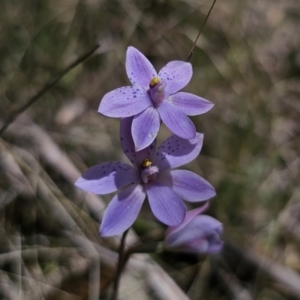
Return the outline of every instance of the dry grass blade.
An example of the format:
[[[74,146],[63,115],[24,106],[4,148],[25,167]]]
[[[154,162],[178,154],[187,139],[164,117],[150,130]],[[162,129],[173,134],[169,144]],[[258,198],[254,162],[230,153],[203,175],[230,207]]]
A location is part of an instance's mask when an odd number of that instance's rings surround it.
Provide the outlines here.
[[[265,273],[269,275],[275,282],[279,283],[282,288],[289,294],[291,294],[296,297],[300,299],[300,278],[299,274],[286,267],[275,262],[252,251],[246,250],[248,251],[244,251],[245,258],[257,265],[260,271]]]
[[[279,222],[283,228],[299,242],[300,240],[300,190],[298,187],[294,192],[292,196],[287,205],[281,213],[279,217]]]
[[[249,293],[242,285],[238,280],[233,274],[230,274],[221,269],[218,269],[218,274],[223,282],[224,286],[226,286],[230,292],[232,296],[231,300],[253,300],[252,296]]]

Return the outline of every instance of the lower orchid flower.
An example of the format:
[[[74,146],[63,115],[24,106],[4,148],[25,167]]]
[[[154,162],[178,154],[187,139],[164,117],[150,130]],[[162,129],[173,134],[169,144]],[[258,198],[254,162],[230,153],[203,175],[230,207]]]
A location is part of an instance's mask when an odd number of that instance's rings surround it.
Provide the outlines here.
[[[164,243],[166,248],[173,251],[189,252],[198,253],[204,254],[215,253],[219,252],[222,248],[223,242],[220,238],[220,234],[222,233],[223,229],[222,223],[212,217],[205,215],[198,215],[201,213],[208,207],[208,203],[203,206],[194,210],[187,212],[184,222],[178,226],[169,227],[166,233],[165,241]]]
[[[215,196],[215,189],[205,180],[193,172],[185,170],[171,170],[171,168],[175,168],[190,162],[198,156],[202,147],[203,141],[203,134],[197,133],[195,138],[190,140],[180,138],[174,135],[165,140],[156,151],[156,139],[151,145],[140,151],[136,152],[131,133],[132,121],[133,117],[121,119],[120,135],[121,145],[124,152],[131,162],[133,166],[120,162],[107,162],[99,164],[90,168],[76,181],[75,185],[84,190],[96,194],[107,194],[118,191],[109,204],[104,214],[100,230],[100,236],[111,236],[120,234],[129,228],[133,223],[137,217],[147,194],[151,209],[156,218],[162,222],[171,226],[181,224],[184,220],[186,213],[185,205],[182,199],[192,202],[203,201]]]

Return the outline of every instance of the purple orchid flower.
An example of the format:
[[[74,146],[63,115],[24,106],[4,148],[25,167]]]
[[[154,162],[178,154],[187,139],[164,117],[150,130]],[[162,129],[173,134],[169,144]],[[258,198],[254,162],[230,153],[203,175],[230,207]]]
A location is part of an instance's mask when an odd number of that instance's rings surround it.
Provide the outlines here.
[[[195,138],[196,134],[195,126],[187,116],[193,116],[205,113],[213,107],[213,104],[209,101],[192,94],[178,91],[185,87],[192,77],[192,67],[190,63],[181,61],[172,61],[162,68],[158,74],[152,65],[146,57],[134,47],[128,47],[126,59],[126,71],[132,86],[127,86],[115,89],[104,96],[97,111],[106,116],[119,118],[134,116],[132,124],[132,134],[136,151],[139,151],[150,145],[156,137],[159,130],[160,120],[167,126],[172,133],[184,139],[191,139]]]
[[[110,236],[117,235],[123,232],[131,226],[137,217],[147,194],[151,209],[156,218],[167,225],[177,225],[183,222],[186,214],[186,209],[182,199],[192,202],[203,201],[215,196],[215,189],[205,180],[191,171],[183,170],[170,170],[184,164],[188,163],[197,157],[202,147],[203,139],[203,134],[197,133],[195,138],[190,140],[180,138],[174,135],[165,140],[156,151],[156,140],[148,147],[138,152],[134,151],[134,145],[131,133],[131,129],[133,117],[121,119],[120,137],[122,149],[133,165],[133,166],[120,162],[107,162],[99,164],[90,168],[76,181],[75,185],[84,190],[96,194],[106,194],[118,191],[109,204],[104,214],[100,230],[100,236]]]
[[[165,247],[170,250],[174,251],[189,252],[206,254],[211,253],[215,253],[219,252],[222,248],[223,242],[220,238],[220,234],[222,233],[223,229],[222,223],[212,217],[205,215],[198,215],[201,213],[208,207],[208,203],[207,203],[201,207],[188,212],[187,213],[184,222],[178,226],[169,227],[166,233],[165,243]]]

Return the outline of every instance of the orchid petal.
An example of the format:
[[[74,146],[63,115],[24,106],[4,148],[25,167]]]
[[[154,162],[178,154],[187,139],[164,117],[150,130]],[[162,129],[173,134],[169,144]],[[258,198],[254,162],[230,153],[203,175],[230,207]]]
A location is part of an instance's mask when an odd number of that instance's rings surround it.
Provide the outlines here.
[[[160,123],[160,119],[159,115],[157,111],[154,107],[149,107],[139,114],[134,117],[132,125],[132,134],[135,145],[135,150],[138,151],[147,147],[153,142],[156,137],[159,130]]]
[[[190,63],[182,61],[171,61],[161,69],[158,75],[158,76],[165,84],[165,92],[166,96],[173,94],[177,92],[187,85],[191,79],[193,73],[192,69],[192,65]]]
[[[209,245],[207,251],[207,253],[217,253],[221,251],[223,247],[224,243],[220,238],[218,234],[214,235],[210,238]]]
[[[158,110],[161,118],[164,124],[168,127],[171,132],[182,138],[187,139],[191,139],[195,137],[196,131],[195,127],[192,121],[188,118],[184,112],[180,111],[177,107],[166,101],[164,101],[159,105]]]
[[[205,113],[211,109],[214,105],[214,104],[209,101],[205,99],[192,94],[183,92],[180,92],[175,94],[168,97],[165,101],[169,102],[180,110],[185,114],[191,116],[193,116]]]
[[[129,184],[135,183],[139,182],[139,178],[136,169],[129,165],[119,162],[105,162],[92,167],[85,171],[79,179],[75,183],[76,186],[88,192],[96,194],[106,194],[114,192],[119,189]]]
[[[149,184],[145,185],[147,194],[151,209],[153,213],[156,217],[159,220],[163,223],[171,226],[178,225],[183,222],[186,213],[186,209],[184,204],[182,200],[171,188],[156,183],[154,184]]]
[[[129,117],[127,118],[123,118],[121,119],[120,128],[120,136],[121,146],[125,154],[128,158],[135,166],[140,167],[141,163],[146,159],[152,158],[154,156],[156,149],[156,138],[149,146],[144,149],[140,151],[135,151],[135,148],[131,132],[133,117]]]
[[[208,182],[204,179],[198,175],[190,171],[186,170],[172,170],[161,173],[158,180],[159,182],[172,188],[175,193],[176,193],[183,199],[190,202],[195,202],[204,201],[209,199],[215,196],[216,194],[214,187]]]
[[[143,202],[145,198],[145,193],[141,185],[133,185],[121,191],[115,196],[109,204],[104,214],[100,229],[100,236],[111,236],[118,235],[122,233],[126,230],[133,224],[137,217],[141,209]]]
[[[147,90],[149,86],[150,81],[152,78],[157,76],[157,72],[156,71],[148,59],[139,51],[135,48],[131,46],[127,48],[126,63],[126,69],[127,75],[130,81],[133,85],[137,85],[142,87]]]
[[[209,252],[213,252],[212,250],[220,249],[220,244],[222,244],[219,237],[223,229],[222,223],[212,217],[204,215],[194,217],[186,226],[181,226],[180,230],[173,231],[172,233],[167,235],[165,240],[168,247],[173,248],[177,248],[177,250],[189,251],[206,253]],[[216,244],[216,247],[213,245]]]
[[[153,165],[157,165],[160,171],[161,172],[168,169],[178,167],[188,163],[195,159],[199,154],[201,150],[203,143],[203,134],[199,133],[196,133],[196,137],[190,140],[182,139],[174,135],[171,136],[162,143],[157,150],[156,155],[153,160]]]
[[[122,149],[125,154],[131,162],[133,164],[135,164],[136,160],[136,155],[134,143],[132,138],[131,129],[133,117],[129,117],[127,118],[122,118],[120,124],[120,141]]]
[[[167,236],[176,232],[180,230],[184,227],[190,222],[198,215],[202,213],[208,208],[210,203],[207,201],[206,203],[199,207],[189,211],[186,214],[186,216],[184,220],[180,225],[176,226],[171,226],[167,228],[166,232],[166,236]]]
[[[189,223],[187,228],[196,227],[200,228],[201,227],[208,231],[208,229],[212,230],[219,234],[221,234],[223,230],[223,226],[221,222],[214,218],[210,216],[206,215],[200,215],[196,217],[198,218],[194,218],[193,221]]]
[[[184,227],[184,232],[190,232],[191,234],[181,238],[188,242],[194,239],[193,237],[193,233],[196,234],[196,233],[201,231],[203,236],[205,233],[206,235],[211,233],[212,232],[219,233],[220,235],[223,229],[223,226],[221,222],[210,216],[206,215],[199,215],[196,217]],[[177,232],[178,235],[181,235],[181,232]]]
[[[151,99],[146,91],[140,87],[134,86],[126,86],[124,87],[118,88],[112,91],[105,94],[100,103],[99,107],[98,112],[106,116],[119,118],[120,117],[129,117],[137,114],[144,110],[148,107],[152,105]]]

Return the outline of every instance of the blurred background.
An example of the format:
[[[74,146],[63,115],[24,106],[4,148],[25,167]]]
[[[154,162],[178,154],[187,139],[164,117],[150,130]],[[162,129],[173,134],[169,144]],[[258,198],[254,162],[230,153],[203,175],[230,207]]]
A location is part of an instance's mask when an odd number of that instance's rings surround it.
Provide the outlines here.
[[[126,160],[118,142],[119,120],[105,117],[96,113],[102,96],[112,89],[129,84],[124,65],[127,45],[132,45],[144,53],[158,70],[171,60],[185,60],[212,2],[189,0],[153,0],[149,1],[127,0],[31,0],[27,1],[1,0],[0,43],[0,127],[4,126],[16,112],[29,102],[24,111],[0,136],[0,299],[107,299],[115,271],[116,253],[119,242],[117,238],[99,239],[98,232],[101,216],[112,195],[101,197],[84,193],[72,185],[86,168],[108,160]],[[232,1],[217,1],[198,42],[191,60],[194,74],[185,91],[195,94],[212,101],[215,105],[211,112],[192,118],[199,132],[205,133],[203,150],[197,160],[185,167],[206,178],[218,191],[207,213],[219,219],[224,225],[225,246],[221,254],[210,257],[178,254],[137,255],[132,258],[121,281],[119,299],[205,299],[209,300],[242,299],[276,300],[281,299],[300,299],[300,191],[299,187],[300,169],[300,101],[300,3],[296,0]],[[162,238],[165,227],[153,218],[146,203],[127,240],[129,244]],[[171,133],[163,126],[158,138],[161,142]]]

